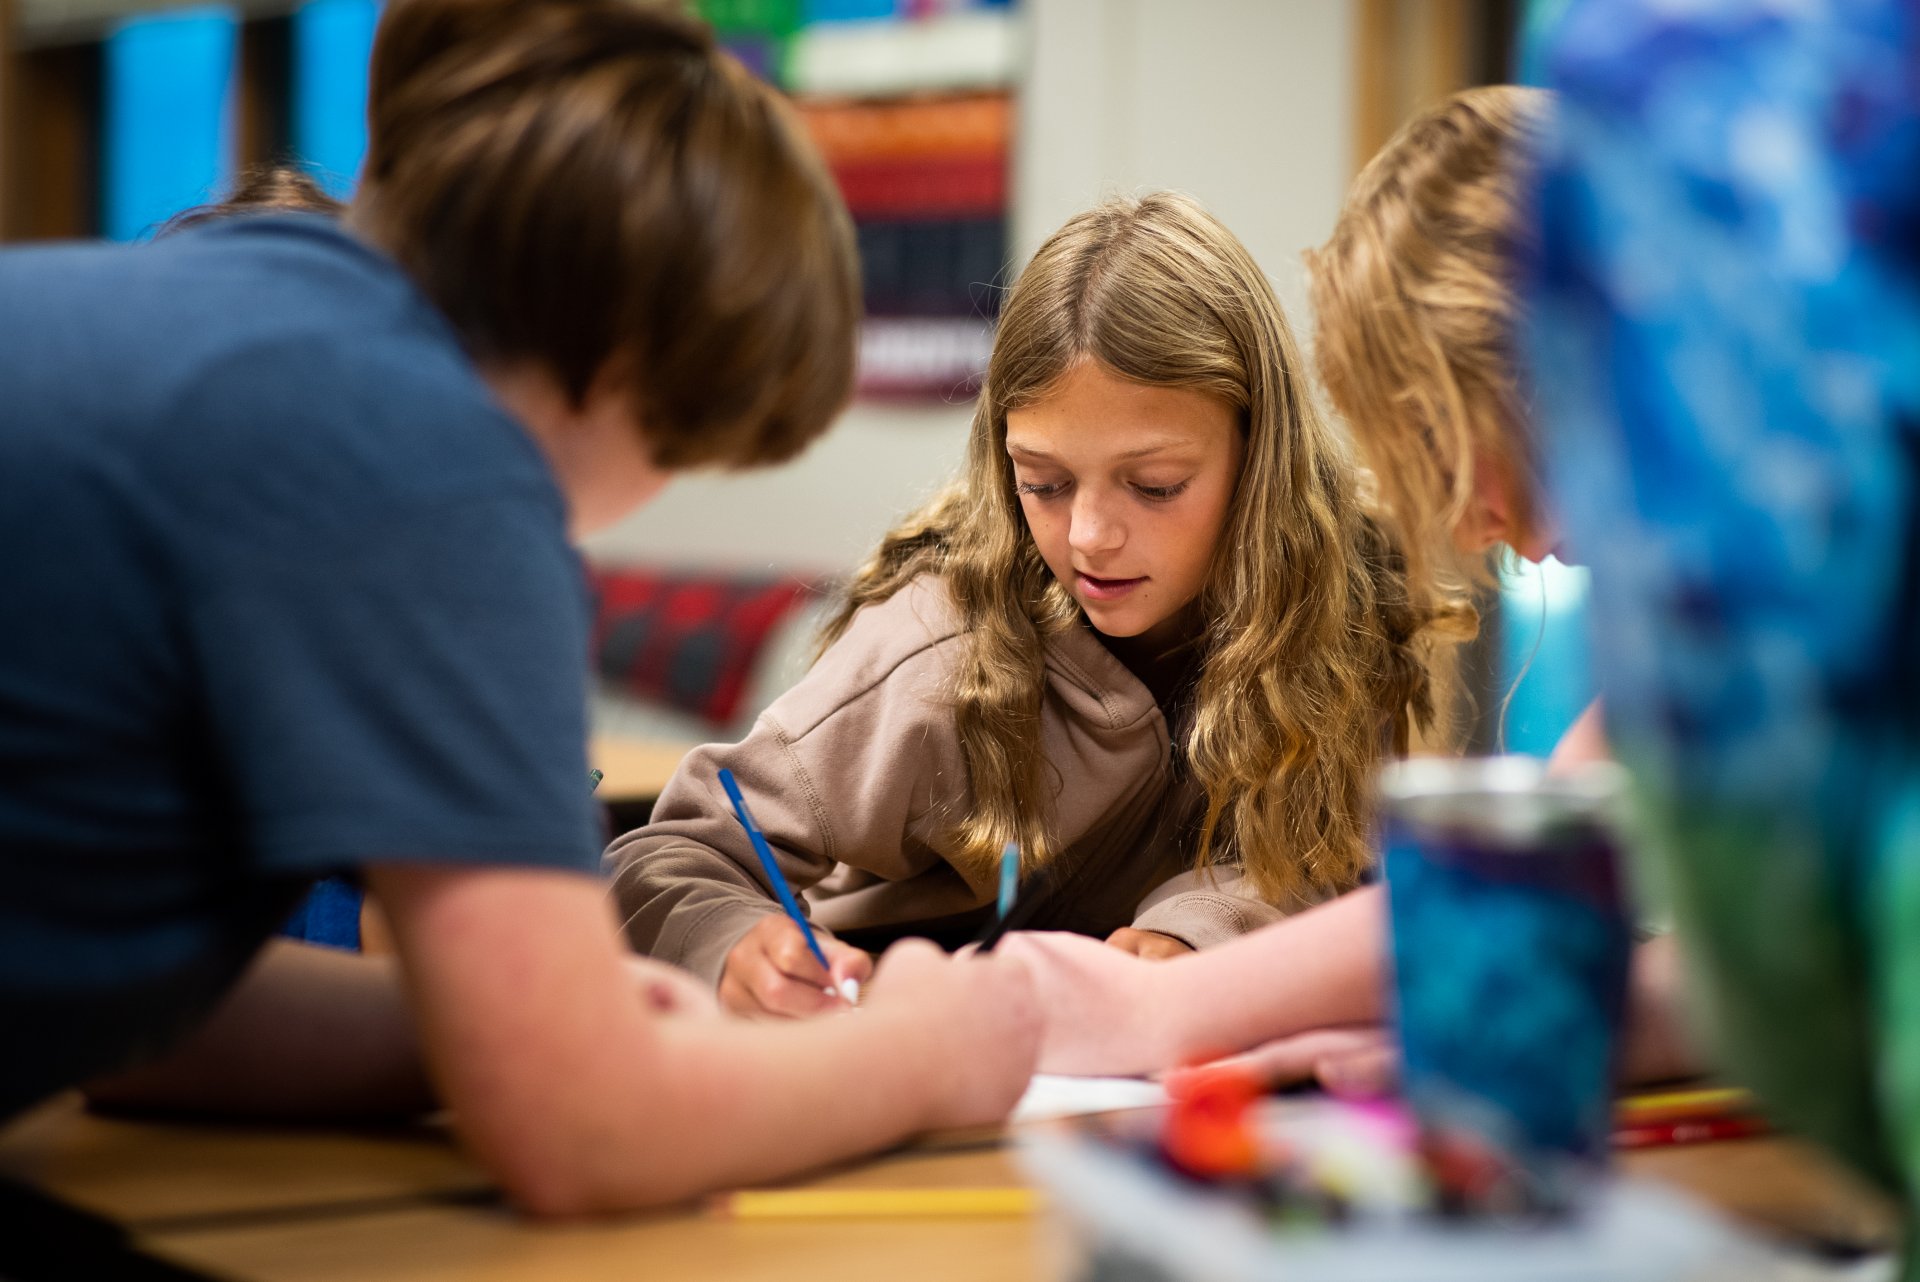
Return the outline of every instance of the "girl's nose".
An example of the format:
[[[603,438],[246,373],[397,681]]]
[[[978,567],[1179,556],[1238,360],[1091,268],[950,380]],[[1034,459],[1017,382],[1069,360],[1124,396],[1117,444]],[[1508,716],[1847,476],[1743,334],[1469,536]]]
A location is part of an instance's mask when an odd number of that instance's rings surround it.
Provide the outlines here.
[[[1070,517],[1069,544],[1074,552],[1089,557],[1111,553],[1123,545],[1126,537],[1124,524],[1113,514],[1099,496],[1083,493],[1076,497]]]

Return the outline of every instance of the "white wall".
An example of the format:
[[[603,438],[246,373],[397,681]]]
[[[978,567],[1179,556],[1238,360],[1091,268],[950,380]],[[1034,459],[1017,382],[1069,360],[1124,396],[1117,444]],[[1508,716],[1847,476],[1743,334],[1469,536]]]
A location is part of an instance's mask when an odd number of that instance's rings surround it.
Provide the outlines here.
[[[1354,4],[1349,0],[1031,0],[1033,67],[1020,103],[1015,243],[1024,258],[1064,219],[1104,197],[1170,187],[1192,194],[1235,231],[1274,280],[1297,326],[1306,306],[1299,252],[1326,239],[1350,176]]]
[[[1172,186],[1195,195],[1239,234],[1274,280],[1298,328],[1305,311],[1299,252],[1326,238],[1349,176],[1353,0],[1020,0],[1030,23],[1030,71],[1020,91],[1012,239],[1021,261],[1065,218],[1109,194]],[[852,567],[895,519],[953,475],[964,452],[968,406],[858,405],[798,463],[775,473],[684,479],[629,522],[595,541],[592,551],[602,559],[667,565],[836,572]]]
[[[786,570],[809,574],[839,574],[855,566],[894,522],[957,473],[964,451],[970,404],[923,406],[855,403],[825,437],[797,461],[783,468],[731,475],[696,475],[680,478],[636,516],[588,543],[589,554],[602,561],[737,570]]]

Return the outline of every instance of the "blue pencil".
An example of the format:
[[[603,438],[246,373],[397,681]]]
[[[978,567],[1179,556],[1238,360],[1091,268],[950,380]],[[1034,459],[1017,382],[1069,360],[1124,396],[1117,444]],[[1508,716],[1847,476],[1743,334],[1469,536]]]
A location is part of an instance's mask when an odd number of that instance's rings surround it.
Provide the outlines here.
[[[1045,897],[1035,891],[1039,888],[1030,886],[1028,896],[1021,898],[1019,883],[1019,845],[1015,842],[1008,842],[1003,849],[996,915],[976,939],[980,954],[990,953],[1001,938],[1011,930],[1019,928],[1032,918]]]
[[[783,909],[801,932],[810,950],[824,969],[831,973],[831,966],[791,888],[780,870],[766,838],[752,818],[736,779],[728,768],[718,770],[719,780],[747,834],[766,875]],[[836,991],[851,1004],[857,1002],[859,993],[858,980],[846,979]]]
[[[1010,841],[1004,847],[1002,857],[997,908],[997,916],[1004,919],[1013,907],[1017,896],[1019,867],[1019,845]]]

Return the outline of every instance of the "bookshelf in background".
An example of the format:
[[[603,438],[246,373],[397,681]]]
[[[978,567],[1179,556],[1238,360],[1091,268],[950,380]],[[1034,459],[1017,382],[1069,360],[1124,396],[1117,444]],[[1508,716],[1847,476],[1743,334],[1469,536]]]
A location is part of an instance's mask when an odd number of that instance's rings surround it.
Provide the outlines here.
[[[985,367],[1008,262],[1008,181],[1020,47],[1016,13],[1010,3],[959,0],[702,0],[698,9],[741,60],[790,94],[846,197],[858,233],[867,315],[861,343],[860,392],[866,396],[949,399],[972,394]]]
[[[24,14],[18,0],[4,0],[17,19],[0,43],[0,235],[16,238],[102,234],[134,240],[180,208],[219,198],[246,165],[292,160],[309,167],[334,194],[347,195],[363,152],[366,63],[379,0],[250,0],[149,9],[137,0],[105,0],[87,23],[56,21],[66,10],[44,0]],[[743,60],[792,96],[845,192],[858,229],[869,319],[862,336],[860,389],[864,395],[952,400],[971,395],[984,368],[1008,263],[1008,183],[1021,31],[1009,0],[696,0],[696,7]]]

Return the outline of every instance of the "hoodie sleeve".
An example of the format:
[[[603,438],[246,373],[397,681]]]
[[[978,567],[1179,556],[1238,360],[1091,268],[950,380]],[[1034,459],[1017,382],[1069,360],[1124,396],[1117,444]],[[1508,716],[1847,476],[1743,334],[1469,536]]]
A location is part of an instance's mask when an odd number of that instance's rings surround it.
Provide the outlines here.
[[[731,949],[763,916],[781,911],[754,852],[717,779],[720,767],[731,769],[787,880],[800,897],[842,865],[894,883],[910,881],[947,862],[938,834],[964,793],[965,769],[944,693],[948,639],[918,627],[912,617],[889,619],[884,607],[876,618],[862,618],[795,687],[772,705],[740,743],[703,746],[690,753],[667,785],[647,825],[614,841],[604,858],[625,930],[633,947],[717,983]]]
[[[1197,870],[1184,873],[1162,884],[1142,901],[1133,921],[1134,928],[1168,935],[1198,951],[1227,941],[1283,919],[1288,913],[1254,896],[1237,869],[1224,868],[1217,871]]]

